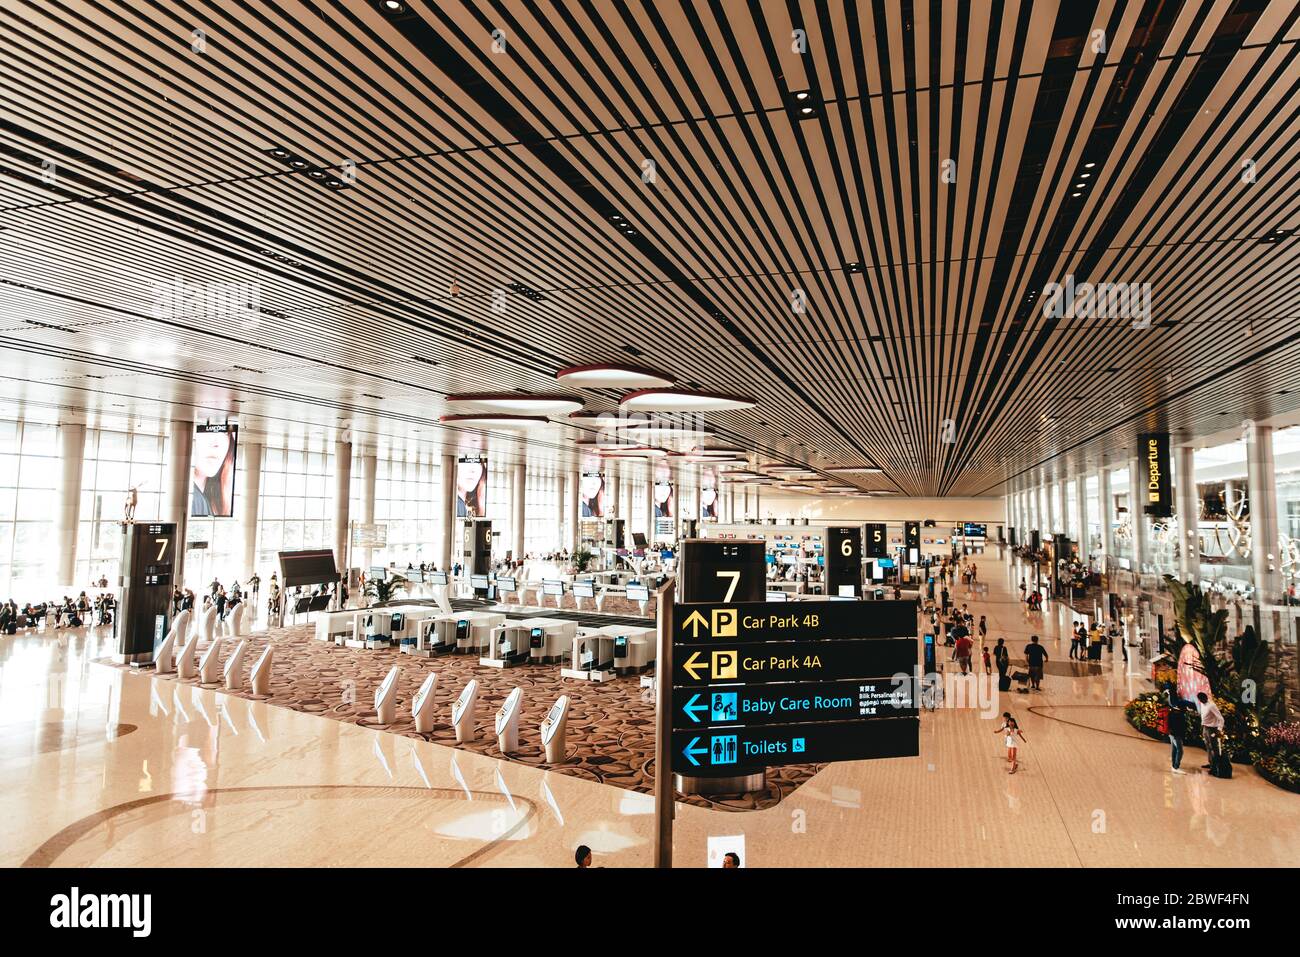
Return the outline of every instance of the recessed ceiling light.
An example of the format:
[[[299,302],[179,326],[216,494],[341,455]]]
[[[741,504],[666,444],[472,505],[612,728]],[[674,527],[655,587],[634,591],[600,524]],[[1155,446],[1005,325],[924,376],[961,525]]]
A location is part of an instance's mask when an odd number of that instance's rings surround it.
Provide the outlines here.
[[[516,393],[466,393],[447,396],[446,402],[449,407],[482,411],[545,415],[567,414],[581,409],[585,403],[580,398],[564,395]]]
[[[810,94],[806,91],[801,91],[794,94],[796,100],[802,101],[807,99]]]
[[[295,169],[304,169],[309,165],[306,161],[300,158],[292,158],[288,160],[288,165]]]
[[[558,371],[555,378],[566,385],[584,388],[650,388],[671,386],[674,381],[672,377],[648,368],[623,364],[605,363],[569,367]]]
[[[1089,172],[1084,172],[1086,173],[1082,173],[1080,178],[1089,178],[1092,174]]]
[[[852,274],[857,274],[862,272],[862,266],[860,262],[856,261],[853,261],[845,264],[845,271]]]
[[[757,404],[756,400],[739,396],[665,388],[650,388],[629,393],[620,400],[620,407],[634,411],[661,412],[701,412],[742,410],[752,408]]]
[[[395,15],[406,12],[406,5],[400,0],[379,0],[378,7],[382,12]]]
[[[1090,169],[1094,167],[1096,165],[1095,162],[1089,162],[1084,164],[1084,168]]]
[[[1072,193],[1072,197],[1077,197],[1081,195],[1081,193],[1079,192],[1076,192]]]
[[[1085,188],[1087,184],[1083,182],[1079,182],[1081,183],[1076,184],[1076,189],[1080,189]]]

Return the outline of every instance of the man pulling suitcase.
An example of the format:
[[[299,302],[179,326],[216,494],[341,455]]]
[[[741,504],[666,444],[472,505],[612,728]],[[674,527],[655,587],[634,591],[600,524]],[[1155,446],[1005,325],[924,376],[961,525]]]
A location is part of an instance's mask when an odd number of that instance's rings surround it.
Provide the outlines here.
[[[1215,703],[1206,692],[1199,692],[1196,697],[1202,726],[1202,732],[1207,754],[1207,764],[1203,766],[1213,776],[1226,779],[1232,777],[1231,757],[1227,752],[1224,731],[1225,722],[1222,714]]]

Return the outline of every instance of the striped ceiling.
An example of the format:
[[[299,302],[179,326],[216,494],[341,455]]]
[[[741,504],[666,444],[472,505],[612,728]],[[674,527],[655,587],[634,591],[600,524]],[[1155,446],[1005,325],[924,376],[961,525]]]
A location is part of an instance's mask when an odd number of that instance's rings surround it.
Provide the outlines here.
[[[559,390],[553,373],[567,366],[616,361],[664,370],[682,387],[755,397],[756,408],[709,415],[717,445],[744,448],[752,465],[879,466],[880,473],[834,472],[837,483],[914,495],[981,495],[1130,453],[1137,432],[1159,427],[1195,439],[1243,418],[1284,418],[1300,409],[1300,210],[1300,6],[1290,0],[764,2],[412,0],[394,14],[371,2],[5,2],[0,14],[0,392],[6,407],[168,417],[231,415],[270,434],[352,434],[439,451],[484,445],[504,456],[570,464],[590,430],[552,425],[512,442],[437,423],[450,393]],[[1044,289],[1070,275],[1081,282],[1150,283],[1151,319],[1045,317]],[[160,289],[178,280],[190,288],[254,284],[263,311],[258,319],[158,310]],[[617,409],[618,390],[585,390],[588,412]],[[307,160],[318,179],[269,154],[276,147]]]

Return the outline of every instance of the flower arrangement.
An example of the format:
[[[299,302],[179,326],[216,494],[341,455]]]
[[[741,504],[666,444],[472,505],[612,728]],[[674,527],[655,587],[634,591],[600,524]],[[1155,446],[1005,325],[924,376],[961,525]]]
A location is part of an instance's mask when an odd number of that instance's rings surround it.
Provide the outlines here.
[[[1256,768],[1264,778],[1279,787],[1300,793],[1300,721],[1283,721],[1268,727],[1259,737],[1258,746],[1252,756]]]

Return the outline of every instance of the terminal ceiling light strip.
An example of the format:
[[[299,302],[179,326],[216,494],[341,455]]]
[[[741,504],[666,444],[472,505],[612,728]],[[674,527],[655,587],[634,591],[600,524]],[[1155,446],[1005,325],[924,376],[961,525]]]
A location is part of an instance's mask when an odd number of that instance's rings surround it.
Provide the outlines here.
[[[550,421],[545,417],[503,414],[455,414],[441,416],[439,422],[444,425],[495,430],[516,430],[536,428],[551,425]]]
[[[653,412],[708,412],[745,410],[753,408],[757,404],[756,400],[744,397],[715,393],[699,392],[681,389],[653,388],[630,392],[620,400],[620,406],[626,410]]]
[[[591,364],[560,369],[556,374],[556,379],[567,386],[583,388],[609,388],[642,389],[672,386],[675,380],[670,376],[647,368],[621,364]]]
[[[574,412],[582,409],[585,403],[582,399],[568,395],[513,393],[466,393],[447,396],[446,403],[449,408],[460,409],[476,412],[494,412],[541,415],[556,415]]]

